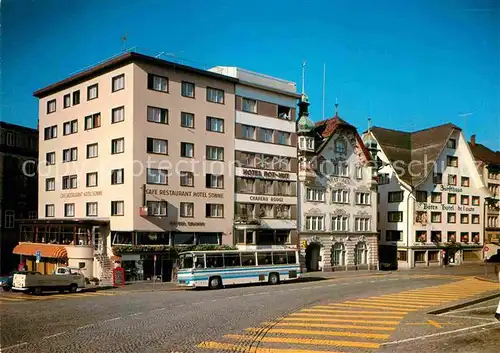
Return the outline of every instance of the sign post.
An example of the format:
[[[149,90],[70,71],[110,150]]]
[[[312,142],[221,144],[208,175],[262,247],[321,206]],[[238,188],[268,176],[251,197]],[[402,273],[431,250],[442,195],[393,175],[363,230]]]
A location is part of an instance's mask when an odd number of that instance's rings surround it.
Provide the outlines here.
[[[154,263],[153,280],[153,292],[155,291],[155,287],[156,273],[156,265],[157,255],[154,255]]]
[[[41,251],[39,250],[37,250],[35,254],[36,258],[36,271],[38,271],[38,264],[40,263],[41,257]]]
[[[485,245],[483,248],[483,255],[485,266],[485,276],[487,276],[488,272],[488,265],[487,258],[486,254],[489,250],[488,246]]]
[[[443,248],[441,251],[443,268],[446,267],[445,262],[446,252]]]

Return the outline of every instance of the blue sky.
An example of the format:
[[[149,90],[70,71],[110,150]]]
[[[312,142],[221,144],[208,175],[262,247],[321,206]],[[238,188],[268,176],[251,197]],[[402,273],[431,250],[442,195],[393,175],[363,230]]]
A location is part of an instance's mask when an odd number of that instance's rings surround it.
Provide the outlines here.
[[[374,125],[403,130],[415,130],[450,121],[464,128],[467,138],[475,132],[478,141],[500,150],[500,0],[473,0],[343,1],[339,0],[309,1],[220,0],[216,1],[126,0],[2,0],[2,83],[1,120],[36,127],[37,115],[37,102],[32,92],[120,52],[123,48],[121,37],[127,35],[127,45],[147,54],[172,53],[188,64],[199,66],[232,65],[295,81],[300,90],[302,60],[307,60],[306,91],[310,100],[313,120],[321,120],[323,67],[326,63],[326,116],[333,115],[335,98],[339,100],[339,115],[362,130],[367,128],[367,116],[371,116]],[[458,115],[473,112],[466,118]]]

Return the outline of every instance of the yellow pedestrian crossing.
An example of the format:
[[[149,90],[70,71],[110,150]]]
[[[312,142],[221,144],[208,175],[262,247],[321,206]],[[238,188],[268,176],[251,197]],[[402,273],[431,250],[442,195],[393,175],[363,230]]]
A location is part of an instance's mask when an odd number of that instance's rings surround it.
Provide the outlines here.
[[[118,294],[118,292],[111,292],[97,291],[95,292],[81,292],[75,293],[53,294],[47,294],[38,296],[29,294],[19,293],[4,293],[0,294],[0,304],[8,304],[35,301],[59,300],[64,299],[74,299],[96,297],[114,296]]]
[[[499,289],[498,284],[472,279],[462,279],[457,282],[409,290],[369,297],[321,304],[303,309],[272,321],[263,322],[260,326],[246,328],[242,334],[225,334],[220,342],[212,341],[201,342],[196,347],[203,350],[222,351],[236,351],[256,353],[319,353],[332,352],[339,353],[352,350],[361,351],[371,351],[379,349],[382,343],[387,342],[402,320],[410,313],[417,312],[472,297],[480,294]]]

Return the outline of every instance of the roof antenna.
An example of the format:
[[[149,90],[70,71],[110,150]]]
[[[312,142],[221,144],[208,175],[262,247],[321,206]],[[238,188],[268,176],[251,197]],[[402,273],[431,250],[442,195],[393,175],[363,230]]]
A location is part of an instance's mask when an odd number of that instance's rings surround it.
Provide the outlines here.
[[[305,94],[305,71],[306,63],[308,62],[304,61],[303,60],[302,67],[302,94]]]
[[[339,103],[338,102],[338,98],[336,98],[335,103],[335,116],[338,117],[338,107]]]
[[[121,37],[122,45],[122,49],[124,52],[127,51],[126,46],[127,36],[125,35]]]
[[[326,63],[324,63],[323,68],[323,83],[322,102],[322,120],[326,119],[325,118],[325,99],[326,81]]]
[[[367,121],[368,119],[368,132],[372,131],[371,130],[371,117],[368,116]]]

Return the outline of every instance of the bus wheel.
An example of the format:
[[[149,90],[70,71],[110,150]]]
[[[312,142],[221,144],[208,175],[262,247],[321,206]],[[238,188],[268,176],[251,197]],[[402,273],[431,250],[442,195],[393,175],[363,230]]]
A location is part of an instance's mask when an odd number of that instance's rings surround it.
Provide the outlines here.
[[[271,285],[275,285],[279,284],[279,275],[276,273],[270,273],[269,276],[268,280]]]
[[[209,288],[212,289],[217,289],[221,287],[222,286],[222,282],[220,277],[211,277],[209,280]]]

